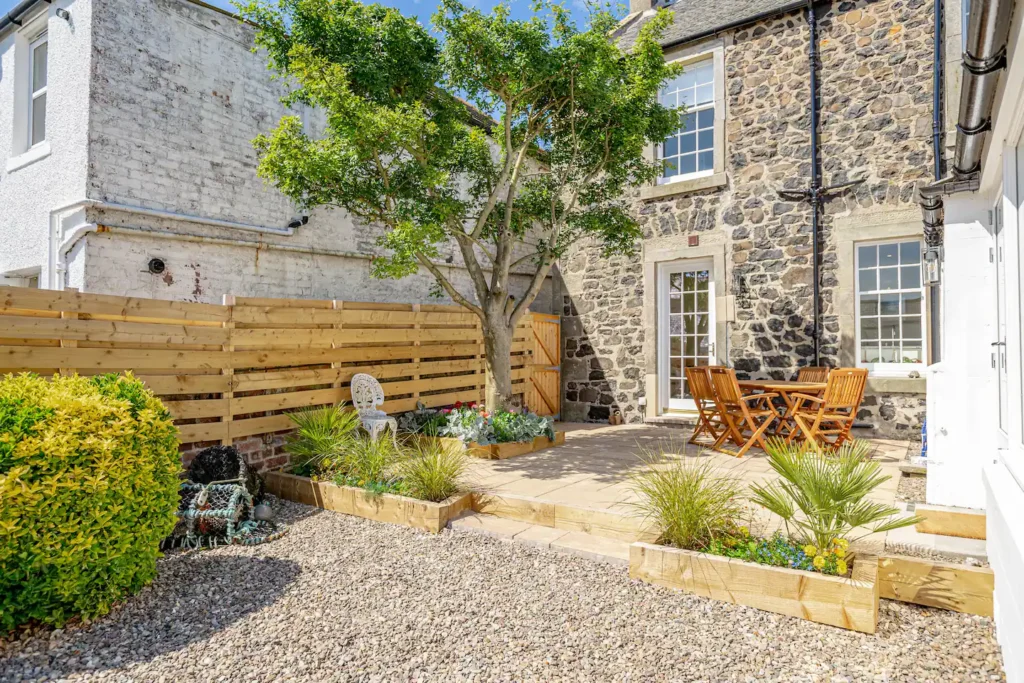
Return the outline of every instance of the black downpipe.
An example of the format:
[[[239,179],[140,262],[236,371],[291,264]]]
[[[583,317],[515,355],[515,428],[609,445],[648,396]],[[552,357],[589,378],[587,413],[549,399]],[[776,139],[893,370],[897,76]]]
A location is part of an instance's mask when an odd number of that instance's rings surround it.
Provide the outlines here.
[[[809,193],[811,208],[811,224],[813,275],[813,334],[814,366],[820,366],[820,340],[821,336],[820,317],[820,288],[819,219],[822,195],[819,167],[819,143],[818,48],[817,21],[813,0],[807,0],[807,20],[809,28],[810,101],[811,183]]]
[[[933,86],[933,140],[934,174],[936,181],[943,179],[943,155],[942,151],[943,121],[942,113],[944,84],[943,53],[943,0],[934,0],[934,43]],[[941,287],[934,285],[930,287],[929,306],[931,362],[936,363],[941,360]],[[927,247],[941,246],[942,240],[941,228],[926,228],[925,233]]]

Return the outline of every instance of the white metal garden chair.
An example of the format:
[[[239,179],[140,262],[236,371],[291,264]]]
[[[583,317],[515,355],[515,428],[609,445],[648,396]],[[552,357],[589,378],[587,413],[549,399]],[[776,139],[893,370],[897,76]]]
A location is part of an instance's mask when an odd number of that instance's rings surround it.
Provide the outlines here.
[[[370,433],[371,439],[376,440],[383,431],[390,426],[393,440],[397,444],[397,421],[376,407],[383,404],[385,399],[383,390],[379,382],[371,375],[360,373],[353,376],[351,383],[352,402],[356,409],[364,429]]]

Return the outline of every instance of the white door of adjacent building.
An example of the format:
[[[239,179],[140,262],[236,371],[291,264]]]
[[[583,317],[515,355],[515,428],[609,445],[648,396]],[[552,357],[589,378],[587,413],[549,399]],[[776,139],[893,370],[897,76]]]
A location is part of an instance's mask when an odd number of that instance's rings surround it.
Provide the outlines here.
[[[684,368],[715,364],[715,295],[711,260],[693,260],[659,265],[658,286],[658,332],[660,405],[670,410],[692,410],[696,408],[685,379]]]
[[[1007,284],[1006,235],[1001,198],[993,212],[993,226],[995,235],[992,259],[995,268],[997,315],[996,338],[992,343],[992,364],[997,374],[999,413],[999,427],[1004,436],[1009,432],[1009,406],[1010,398],[1008,389],[1007,322],[1008,307],[1007,302]]]

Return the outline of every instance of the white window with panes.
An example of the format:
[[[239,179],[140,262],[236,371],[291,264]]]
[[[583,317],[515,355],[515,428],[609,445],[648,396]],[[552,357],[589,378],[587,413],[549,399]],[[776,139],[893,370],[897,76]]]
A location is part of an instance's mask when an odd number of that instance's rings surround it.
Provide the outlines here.
[[[920,240],[906,240],[858,244],[856,249],[857,333],[858,365],[876,374],[905,374],[916,369],[920,370],[926,362],[925,329],[925,298],[922,277],[922,244]]]
[[[46,141],[47,73],[48,49],[47,33],[43,33],[32,42],[29,47],[30,75],[29,80],[28,145],[29,149]]]
[[[662,165],[660,183],[662,184],[713,173],[714,165],[715,112],[714,95],[714,65],[712,57],[685,66],[683,73],[667,83],[660,92],[660,103],[669,108],[685,107],[685,111],[680,116],[680,128],[658,146],[658,155]]]

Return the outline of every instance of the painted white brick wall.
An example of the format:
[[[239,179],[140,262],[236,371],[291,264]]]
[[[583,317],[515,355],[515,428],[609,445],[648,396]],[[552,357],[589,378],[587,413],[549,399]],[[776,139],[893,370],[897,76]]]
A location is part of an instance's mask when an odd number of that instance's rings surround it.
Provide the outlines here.
[[[184,0],[95,0],[95,58],[90,113],[88,188],[90,198],[112,203],[282,229],[296,213],[288,200],[257,178],[252,139],[272,129],[288,110],[278,102],[285,89],[266,69],[264,56],[252,54],[253,30],[229,16]],[[431,278],[423,274],[396,282],[369,279],[369,265],[379,230],[354,223],[343,211],[314,211],[308,224],[285,236],[214,227],[187,220],[154,219],[130,212],[92,210],[89,219],[99,224],[146,230],[179,238],[260,241],[265,248],[111,234],[87,236],[67,268],[84,272],[84,290],[200,301],[219,301],[221,295],[330,298],[385,301],[430,301]],[[161,278],[143,271],[153,256],[163,258],[170,268]],[[466,273],[458,268],[459,258],[449,270],[462,292],[471,293]],[[549,286],[533,307],[539,311],[551,311]],[[352,256],[313,254],[347,252]],[[316,127],[319,116],[307,116]],[[526,289],[524,280],[512,289]],[[86,258],[87,268],[75,264]]]

